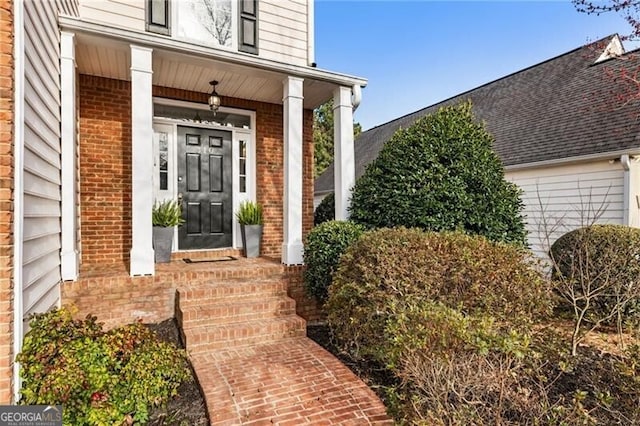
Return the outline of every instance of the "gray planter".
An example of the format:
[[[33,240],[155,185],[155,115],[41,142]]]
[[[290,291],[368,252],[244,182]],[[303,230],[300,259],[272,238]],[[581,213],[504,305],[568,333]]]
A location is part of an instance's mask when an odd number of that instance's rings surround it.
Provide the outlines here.
[[[242,241],[243,246],[245,255],[248,258],[258,257],[260,253],[260,245],[263,229],[263,225],[241,225],[241,229]]]
[[[167,227],[153,226],[153,244],[155,260],[156,263],[166,263],[170,262],[171,258],[172,243],[174,234],[174,227]]]

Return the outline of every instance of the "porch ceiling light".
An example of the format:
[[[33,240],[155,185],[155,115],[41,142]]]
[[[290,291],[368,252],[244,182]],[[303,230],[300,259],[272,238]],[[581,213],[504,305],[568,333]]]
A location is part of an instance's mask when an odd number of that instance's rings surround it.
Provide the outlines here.
[[[208,102],[210,108],[214,115],[215,116],[219,108],[221,103],[221,99],[217,92],[216,91],[216,87],[218,83],[218,81],[214,80],[209,82],[209,83],[212,87],[212,91],[209,97]]]

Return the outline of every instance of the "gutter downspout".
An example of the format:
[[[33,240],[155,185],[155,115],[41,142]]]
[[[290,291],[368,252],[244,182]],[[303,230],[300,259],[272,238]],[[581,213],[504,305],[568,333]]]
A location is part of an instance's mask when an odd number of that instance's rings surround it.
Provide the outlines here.
[[[23,340],[23,279],[22,275],[23,239],[23,224],[24,202],[23,198],[24,142],[24,58],[25,54],[24,47],[24,0],[15,0],[13,3],[14,11],[14,132],[13,142],[14,148],[14,162],[13,217],[13,262],[12,266],[13,282],[13,379],[13,388],[14,402],[18,401],[20,394],[21,382],[19,373],[20,366],[15,360],[15,356],[21,351]]]
[[[631,195],[630,186],[631,182],[630,175],[630,157],[627,153],[620,156],[620,163],[622,166],[624,172],[623,189],[623,224],[627,226],[631,226],[630,219],[630,212],[629,210],[631,205],[630,200],[630,193]]]
[[[352,91],[351,100],[353,111],[354,113],[360,104],[362,97],[362,90],[361,86],[356,84],[352,86]]]

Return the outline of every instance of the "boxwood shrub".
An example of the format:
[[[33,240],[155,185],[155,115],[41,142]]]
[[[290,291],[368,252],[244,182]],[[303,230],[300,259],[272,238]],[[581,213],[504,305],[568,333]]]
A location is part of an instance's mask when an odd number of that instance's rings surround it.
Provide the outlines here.
[[[348,221],[329,221],[321,224],[313,229],[307,236],[304,254],[304,260],[306,267],[304,274],[304,281],[307,294],[322,303],[326,300],[328,288],[343,252],[355,241],[359,238],[363,231],[361,226]]]
[[[326,305],[329,325],[338,341],[355,359],[370,357],[382,362],[388,362],[389,347],[385,345],[385,334],[390,320],[397,309],[410,301],[415,304],[422,300],[441,303],[466,315],[488,315],[514,329],[527,326],[533,320],[550,312],[552,303],[548,284],[533,267],[529,252],[509,244],[494,243],[482,237],[456,233],[437,233],[405,228],[389,229],[384,228],[365,233],[349,247],[342,257],[331,287]]]
[[[619,225],[594,225],[574,230],[563,235],[551,246],[550,255],[555,266],[556,277],[561,279],[561,285],[581,296],[591,293],[587,315],[595,320],[606,317],[616,310],[617,299],[623,292],[630,295],[635,294],[635,298],[621,308],[622,320],[640,320],[640,229]],[[617,316],[606,322],[613,324]],[[586,300],[576,302],[583,305]],[[595,294],[594,289],[602,289]],[[566,295],[566,291],[559,292]]]

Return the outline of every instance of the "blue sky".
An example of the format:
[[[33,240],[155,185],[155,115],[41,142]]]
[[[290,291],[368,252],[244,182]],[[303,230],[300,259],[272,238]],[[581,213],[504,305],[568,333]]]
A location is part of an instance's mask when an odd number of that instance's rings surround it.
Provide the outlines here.
[[[319,68],[342,72],[368,78],[369,84],[363,91],[363,100],[355,115],[365,130],[568,51],[615,32],[627,33],[629,28],[622,18],[615,14],[592,16],[577,12],[569,1],[472,1],[417,1],[315,0],[316,60]]]

